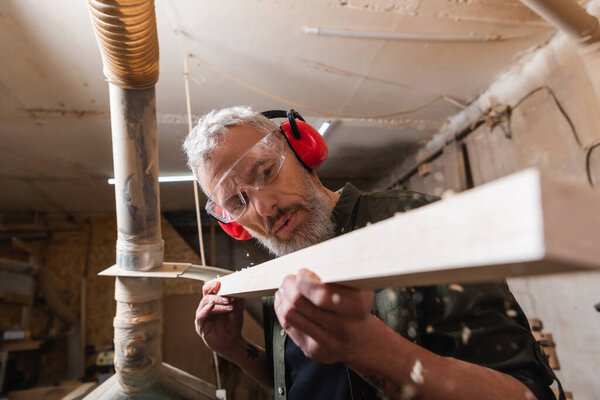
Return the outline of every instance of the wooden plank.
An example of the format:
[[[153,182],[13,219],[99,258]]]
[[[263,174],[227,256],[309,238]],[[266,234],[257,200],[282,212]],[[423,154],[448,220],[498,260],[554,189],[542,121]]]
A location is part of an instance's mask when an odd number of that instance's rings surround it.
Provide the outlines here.
[[[487,281],[509,277],[574,271],[600,267],[600,193],[583,185],[557,181],[543,176],[536,170],[530,169],[403,214],[274,260],[222,277],[220,294],[232,296],[260,296],[273,294],[286,275],[295,273],[303,267],[315,272],[323,282],[366,288],[439,284],[454,282]]]
[[[5,350],[12,352],[32,350],[39,349],[43,341],[24,339],[26,340],[4,341],[0,349]]]
[[[531,167],[538,167],[541,171],[550,173],[559,178],[586,183],[585,160],[585,155],[577,127],[571,125],[566,115],[562,112],[550,91],[540,90],[528,97],[512,111],[511,122],[512,139],[510,145],[516,150],[517,160],[512,166],[519,169]]]
[[[491,128],[485,124],[478,128],[465,139],[474,187],[516,172],[527,167],[526,165],[522,165],[521,161],[518,157],[518,151],[512,141],[506,137],[500,126]]]
[[[75,389],[63,397],[62,396],[61,400],[81,400],[97,386],[97,382],[88,382],[84,383],[81,383],[80,386]]]
[[[585,183],[586,179],[585,166],[585,153],[578,143],[577,134],[563,114],[549,91],[540,90],[525,98],[512,112],[510,124],[500,124],[491,129],[486,123],[474,131],[465,139],[474,185],[476,186],[532,166],[557,177]]]
[[[202,294],[198,294],[172,295],[163,297],[163,330],[162,343],[163,361],[173,366],[205,380],[215,382],[215,373],[212,358],[212,352],[206,346],[195,330],[193,318]]]
[[[6,363],[7,365],[9,351],[5,349],[0,348],[0,393],[4,392],[4,384],[7,367],[6,369]]]
[[[443,162],[442,157],[438,156],[428,163],[427,163],[429,172],[426,176],[421,176],[418,174],[413,175],[408,181],[406,185],[407,189],[413,191],[431,194],[438,196],[441,196],[445,190],[444,176],[443,172]]]
[[[160,375],[160,387],[153,390],[157,392],[144,392],[145,398],[164,398],[164,389],[173,394],[178,395],[186,399],[215,399],[216,387],[211,384],[193,376],[166,363],[162,363]],[[112,399],[123,400],[127,400],[132,398],[131,394],[126,394],[122,392],[116,373],[104,382],[83,399],[88,400]]]
[[[452,141],[443,148],[442,156],[444,184],[446,190],[451,190],[457,193],[461,192],[467,189],[467,185],[466,172],[463,153],[462,145],[456,141]]]
[[[13,260],[8,259],[0,258],[0,271],[16,273],[32,275],[36,273],[38,269],[35,265],[29,263],[25,263]]]
[[[5,295],[17,295],[28,298],[34,295],[34,281],[32,276],[18,273],[0,271],[0,299]]]
[[[63,382],[59,385],[34,388],[26,390],[17,391],[13,391],[8,394],[8,400],[37,400],[41,399],[48,400],[61,400],[70,393],[81,385],[81,382],[77,381],[70,381],[72,380]]]
[[[91,392],[84,397],[84,400],[99,400],[106,399],[125,400],[129,398],[129,396],[127,396],[121,392],[120,387],[116,374],[114,374],[102,383]]]
[[[160,379],[162,387],[185,398],[194,399],[215,399],[216,393],[216,387],[212,384],[202,380],[184,371],[178,369],[166,363],[162,363],[161,375]]]

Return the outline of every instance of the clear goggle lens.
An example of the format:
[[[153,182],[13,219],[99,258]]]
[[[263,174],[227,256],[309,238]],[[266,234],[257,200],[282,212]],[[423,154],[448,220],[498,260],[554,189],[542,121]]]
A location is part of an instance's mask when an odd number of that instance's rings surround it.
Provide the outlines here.
[[[246,211],[248,202],[248,191],[259,190],[275,180],[286,158],[284,140],[276,131],[266,136],[249,150],[227,171],[222,175],[210,196],[205,207],[208,213],[220,221],[226,223],[235,221]]]

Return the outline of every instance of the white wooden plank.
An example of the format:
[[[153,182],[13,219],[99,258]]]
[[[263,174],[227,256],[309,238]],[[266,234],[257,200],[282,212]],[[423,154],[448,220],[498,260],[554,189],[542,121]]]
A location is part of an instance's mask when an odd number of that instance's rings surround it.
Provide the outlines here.
[[[303,267],[315,272],[323,282],[366,288],[424,285],[457,282],[485,281],[509,277],[574,271],[600,267],[600,246],[590,244],[600,242],[600,193],[585,186],[557,181],[540,176],[537,170],[529,169],[434,203],[271,261],[222,277],[220,294],[245,297],[269,295],[277,289],[286,275],[295,273]]]

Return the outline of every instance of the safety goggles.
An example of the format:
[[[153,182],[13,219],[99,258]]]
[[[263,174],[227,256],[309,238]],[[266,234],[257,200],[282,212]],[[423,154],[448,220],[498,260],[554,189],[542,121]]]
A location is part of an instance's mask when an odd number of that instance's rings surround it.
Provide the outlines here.
[[[285,147],[285,139],[276,131],[275,131],[266,136],[252,147],[235,162],[219,179],[208,199],[205,208],[208,213],[223,223],[233,222],[243,215],[247,208],[249,200],[247,192],[251,190],[259,190],[275,180],[286,158]]]

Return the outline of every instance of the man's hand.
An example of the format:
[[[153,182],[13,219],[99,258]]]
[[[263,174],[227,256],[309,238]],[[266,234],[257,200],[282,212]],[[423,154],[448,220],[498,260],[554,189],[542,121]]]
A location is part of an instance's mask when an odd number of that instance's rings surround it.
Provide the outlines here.
[[[287,275],[275,296],[275,311],[281,325],[287,332],[291,338],[302,350],[306,356],[316,361],[326,363],[343,362],[348,364],[358,354],[366,350],[369,340],[373,319],[370,314],[374,299],[374,291],[354,289],[342,286],[321,283],[317,275],[304,268],[295,275]]]
[[[244,351],[245,343],[241,334],[241,330],[243,322],[244,300],[240,299],[230,298],[217,295],[220,288],[220,281],[204,283],[202,290],[203,296],[196,311],[195,322],[196,332],[201,336],[207,346],[214,351],[226,358],[231,359],[239,353]]]

